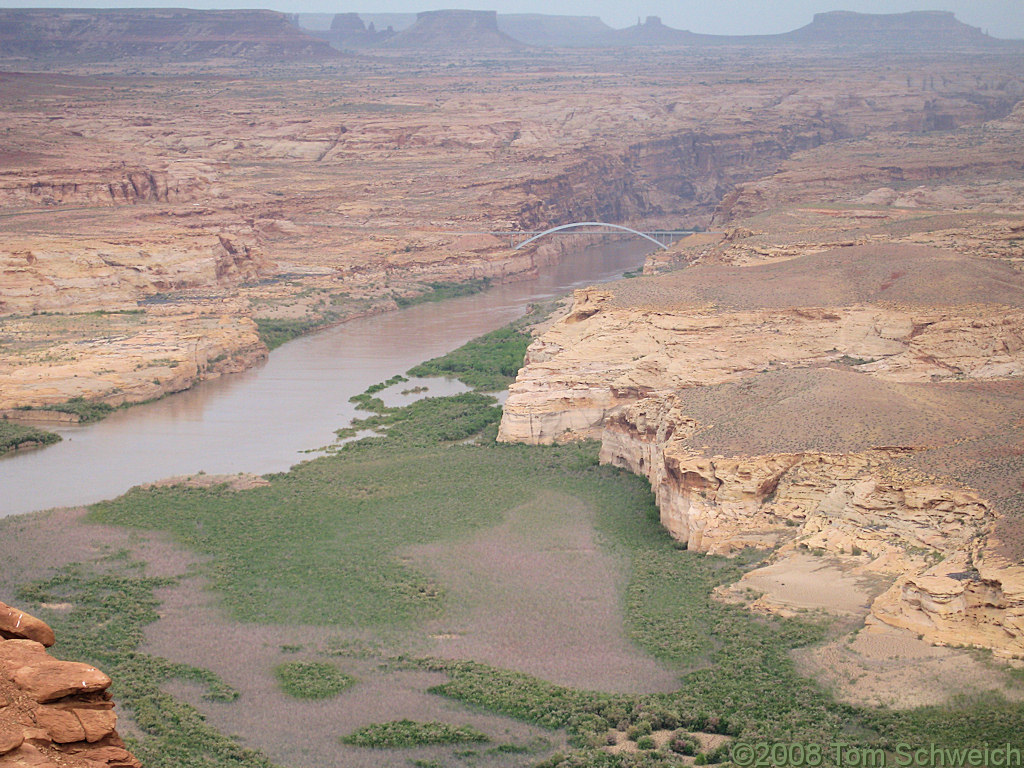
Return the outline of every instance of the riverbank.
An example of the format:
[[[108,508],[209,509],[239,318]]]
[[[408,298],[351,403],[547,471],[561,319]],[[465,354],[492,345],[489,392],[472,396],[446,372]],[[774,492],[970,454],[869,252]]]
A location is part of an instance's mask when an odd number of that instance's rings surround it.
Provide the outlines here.
[[[542,303],[582,285],[603,282],[643,263],[645,250],[629,240],[583,250],[551,266],[531,280],[497,284],[486,291],[437,303],[425,303],[358,319],[296,339],[276,349],[262,364],[239,373],[203,382],[188,390],[145,405],[117,411],[101,422],[84,427],[71,424],[52,427],[65,440],[42,451],[0,459],[0,484],[7,490],[0,502],[0,515],[93,502],[118,495],[132,486],[176,475],[280,472],[309,456],[304,452],[332,442],[334,430],[358,415],[349,397],[517,318],[533,303]],[[424,383],[432,394],[449,394],[463,389],[435,377]]]

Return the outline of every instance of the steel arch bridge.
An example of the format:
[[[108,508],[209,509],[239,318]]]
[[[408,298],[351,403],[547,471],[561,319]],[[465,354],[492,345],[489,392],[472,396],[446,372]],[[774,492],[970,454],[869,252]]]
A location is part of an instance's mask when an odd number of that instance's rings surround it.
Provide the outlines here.
[[[577,222],[554,227],[539,233],[528,233],[532,236],[515,246],[515,251],[547,235],[570,229],[584,227],[600,227],[627,232],[644,238],[654,243],[666,251],[669,247],[650,234],[636,230],[626,226],[602,222]],[[675,232],[658,232],[653,234],[667,235],[684,234]]]
[[[550,234],[580,227],[589,227],[598,226],[606,230],[595,234],[612,234],[608,229],[627,232],[649,241],[659,248],[668,251],[669,246],[656,238],[666,238],[671,242],[687,234],[693,234],[694,229],[667,229],[647,232],[643,232],[638,229],[620,224],[610,224],[606,221],[575,221],[570,224],[563,224],[546,229],[542,232],[500,232],[511,236],[518,234],[524,234],[528,237],[518,245],[512,248],[516,251]],[[498,235],[499,232],[491,232]]]

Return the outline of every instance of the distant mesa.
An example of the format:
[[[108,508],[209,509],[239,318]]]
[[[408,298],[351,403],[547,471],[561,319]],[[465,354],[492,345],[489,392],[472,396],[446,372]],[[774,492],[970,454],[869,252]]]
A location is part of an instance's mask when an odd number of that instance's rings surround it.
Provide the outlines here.
[[[536,47],[614,47],[653,46],[676,47],[735,45],[766,47],[781,45],[825,45],[846,48],[890,48],[1020,46],[1020,41],[1000,41],[956,19],[951,12],[920,11],[896,14],[870,14],[842,11],[816,14],[810,25],[780,35],[722,36],[699,34],[666,26],[656,15],[622,31],[609,28],[597,16],[559,16],[539,14],[498,15],[493,11],[445,10],[408,14],[285,14],[262,10],[201,10],[148,8],[88,10],[23,8],[0,10],[0,58],[7,62],[36,61],[77,63],[143,59],[161,61],[243,60],[288,62],[328,60],[339,56],[339,50],[376,48],[454,53],[478,51],[513,51]]]
[[[285,14],[262,10],[140,9],[71,10],[67,9],[0,9],[0,56],[7,60],[16,59],[70,62],[99,62],[138,58],[183,61],[217,59],[239,59],[284,61],[333,59],[340,55],[323,41],[293,26]]]
[[[330,27],[330,32],[341,33],[363,33],[367,31],[367,27],[357,13],[343,13],[334,15]]]
[[[497,21],[497,13],[493,11],[439,10],[418,13],[415,24],[386,41],[389,47],[408,49],[443,50],[452,52],[482,50],[517,50],[528,46],[500,31]]]
[[[838,44],[842,45],[887,44],[898,46],[911,46],[946,44],[964,44],[973,45],[999,42],[983,33],[980,28],[972,27],[957,20],[953,12],[939,11],[917,11],[893,14],[871,14],[843,11],[816,13],[811,24],[781,36],[793,41]]]
[[[497,18],[498,29],[516,40],[531,46],[542,47],[599,47],[609,45],[615,31],[596,16],[564,16],[540,14],[500,14]]]
[[[978,29],[958,21],[952,12],[921,11],[893,14],[869,14],[846,11],[836,11],[815,14],[811,24],[790,32],[773,35],[729,36],[699,34],[665,26],[658,17],[652,16],[632,27],[614,31],[611,37],[613,44],[628,46],[672,46],[739,45],[766,47],[781,45],[821,45],[870,48],[885,47],[896,49],[908,47],[973,46],[1000,45],[1006,43],[990,37]]]
[[[444,50],[454,53],[464,50],[514,50],[521,47],[658,47],[743,46],[764,48],[799,45],[873,49],[881,47],[892,49],[948,46],[967,47],[1019,46],[1021,41],[1000,40],[957,20],[951,11],[920,11],[892,14],[870,14],[840,10],[816,14],[809,25],[783,34],[738,36],[710,35],[669,27],[656,15],[625,29],[611,29],[598,16],[562,16],[542,14],[496,14],[492,11],[449,10],[409,14],[360,13],[356,14],[296,14],[295,23],[338,48],[372,46],[383,43],[385,48]]]

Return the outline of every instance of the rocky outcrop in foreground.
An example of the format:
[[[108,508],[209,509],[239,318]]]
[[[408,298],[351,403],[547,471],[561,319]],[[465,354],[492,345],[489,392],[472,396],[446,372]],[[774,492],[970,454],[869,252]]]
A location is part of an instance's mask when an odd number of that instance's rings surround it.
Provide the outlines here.
[[[54,631],[43,621],[0,602],[0,766],[47,768],[140,768],[140,763],[126,749],[115,728],[116,718],[108,688],[112,681],[103,672],[87,664],[54,659],[45,650],[55,642]]]

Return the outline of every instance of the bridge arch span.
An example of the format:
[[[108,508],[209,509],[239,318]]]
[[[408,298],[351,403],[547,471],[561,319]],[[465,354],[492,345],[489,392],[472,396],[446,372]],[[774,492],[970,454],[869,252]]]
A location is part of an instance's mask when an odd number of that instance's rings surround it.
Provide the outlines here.
[[[668,250],[669,247],[647,234],[625,226],[615,224],[600,222],[578,222],[557,226],[539,233],[516,245],[514,249],[517,250],[549,234],[567,229],[581,227],[605,227],[623,231],[642,237],[652,242],[664,250]]]

